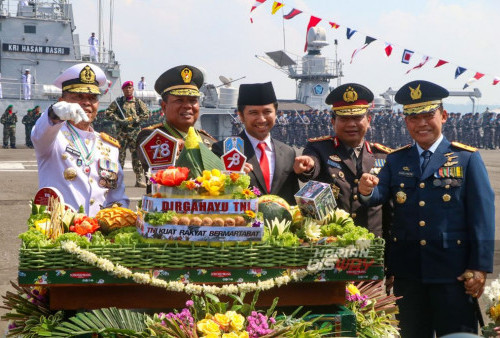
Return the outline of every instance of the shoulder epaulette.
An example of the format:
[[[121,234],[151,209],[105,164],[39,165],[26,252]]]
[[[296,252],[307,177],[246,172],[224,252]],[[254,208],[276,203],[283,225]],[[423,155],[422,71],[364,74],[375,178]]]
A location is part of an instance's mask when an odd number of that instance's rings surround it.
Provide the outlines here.
[[[378,143],[370,143],[371,147],[375,148],[380,151],[385,153],[388,154],[394,151],[392,148],[388,147]]]
[[[328,135],[324,136],[323,136],[312,138],[307,139],[308,142],[315,142],[329,140],[333,138],[332,136]]]
[[[403,146],[399,148],[392,150],[391,153],[394,153],[399,151],[402,150],[410,148],[413,145],[409,144],[404,146]]]
[[[477,148],[467,145],[463,144],[459,142],[451,142],[451,145],[460,149],[465,150],[470,152],[474,152],[478,150]]]
[[[158,128],[164,125],[162,124],[164,123],[157,123],[141,129],[142,130],[150,130]]]
[[[210,138],[216,142],[217,142],[217,139],[216,139],[207,132],[205,130],[199,129],[198,132]]]
[[[119,148],[121,147],[119,141],[107,134],[103,132],[101,132],[100,135],[103,141],[107,142]]]

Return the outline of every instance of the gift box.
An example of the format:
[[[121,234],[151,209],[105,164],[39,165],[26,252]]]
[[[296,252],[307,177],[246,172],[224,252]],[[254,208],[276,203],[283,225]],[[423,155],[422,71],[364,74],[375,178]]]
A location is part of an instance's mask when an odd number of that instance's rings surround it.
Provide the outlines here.
[[[310,181],[305,185],[294,195],[298,206],[303,216],[314,218],[320,220],[324,218],[329,213],[335,209],[337,205],[334,195],[329,184],[314,181]]]

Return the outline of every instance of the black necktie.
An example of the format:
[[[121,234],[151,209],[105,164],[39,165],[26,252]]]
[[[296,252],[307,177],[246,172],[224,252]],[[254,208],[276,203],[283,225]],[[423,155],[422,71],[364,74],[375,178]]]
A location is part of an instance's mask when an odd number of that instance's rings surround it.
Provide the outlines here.
[[[425,169],[429,162],[430,158],[432,154],[432,152],[428,150],[424,150],[421,155],[424,159],[422,164],[421,167],[421,172],[423,173]]]

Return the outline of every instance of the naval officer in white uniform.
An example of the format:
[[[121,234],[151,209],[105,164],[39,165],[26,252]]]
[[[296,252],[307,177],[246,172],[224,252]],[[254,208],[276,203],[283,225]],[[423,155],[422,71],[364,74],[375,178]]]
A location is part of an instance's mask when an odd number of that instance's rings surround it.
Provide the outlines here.
[[[110,206],[116,202],[121,203],[123,207],[128,207],[129,200],[124,191],[123,172],[118,160],[119,148],[118,141],[103,133],[98,133],[94,131],[91,125],[97,114],[100,93],[99,86],[106,84],[106,76],[100,68],[91,64],[82,63],[73,66],[64,71],[53,83],[62,90],[62,96],[59,101],[48,108],[37,121],[32,131],[31,138],[34,146],[38,164],[39,187],[54,187],[62,193],[65,202],[77,210],[82,205],[87,215],[93,216],[100,210],[100,206]]]

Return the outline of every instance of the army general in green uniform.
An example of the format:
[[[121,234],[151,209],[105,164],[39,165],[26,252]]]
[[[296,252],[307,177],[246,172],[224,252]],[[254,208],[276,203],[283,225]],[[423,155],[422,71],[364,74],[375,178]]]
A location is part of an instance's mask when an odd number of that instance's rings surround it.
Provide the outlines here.
[[[146,187],[145,183],[142,181],[143,173],[141,165],[136,152],[137,145],[136,141],[138,135],[141,130],[141,122],[149,120],[149,110],[146,104],[141,100],[133,96],[134,90],[133,81],[125,81],[122,86],[123,96],[114,100],[110,105],[105,112],[108,120],[115,121],[117,128],[117,138],[121,145],[119,156],[120,163],[123,169],[126,156],[126,150],[129,149],[131,153],[133,170],[136,175],[136,187]]]
[[[18,120],[17,115],[13,110],[13,106],[9,105],[1,117],[0,121],[3,125],[3,148],[8,148],[10,138],[10,147],[16,149],[16,138],[15,134],[16,130],[16,125]]]
[[[148,127],[142,130],[137,137],[137,152],[145,171],[149,169],[148,164],[144,157],[140,147],[141,142],[145,140],[155,129],[159,129],[178,139],[181,145],[179,148],[182,149],[183,141],[187,134],[189,127],[193,127],[199,116],[200,105],[199,104],[200,88],[204,81],[202,72],[195,67],[187,65],[181,65],[170,69],[165,72],[156,80],[154,88],[157,93],[162,96],[161,109],[162,113],[165,117],[165,121]],[[210,148],[213,143],[218,141],[203,130],[197,130],[198,134],[206,145]],[[151,187],[148,183],[147,191],[150,192]]]

